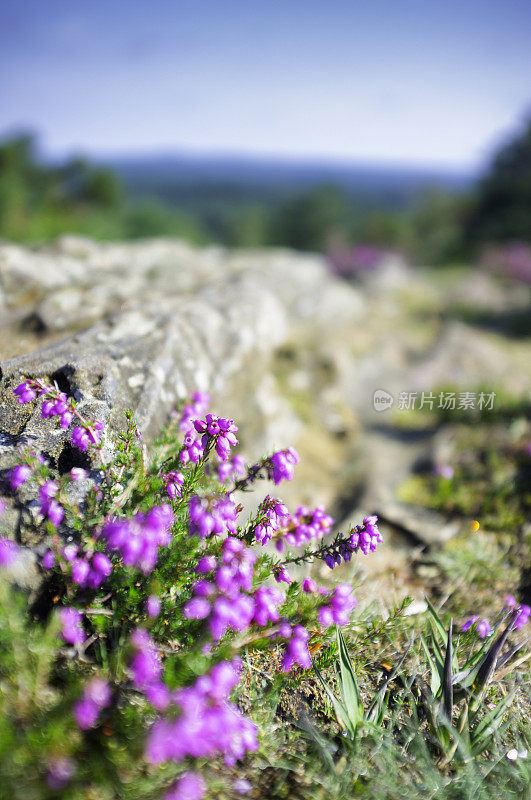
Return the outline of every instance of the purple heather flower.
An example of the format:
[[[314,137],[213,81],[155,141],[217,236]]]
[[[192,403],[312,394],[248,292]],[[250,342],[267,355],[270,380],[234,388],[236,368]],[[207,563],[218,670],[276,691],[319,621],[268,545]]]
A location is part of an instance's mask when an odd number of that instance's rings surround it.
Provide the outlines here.
[[[297,510],[291,519],[285,539],[288,544],[296,546],[304,546],[313,539],[319,540],[330,533],[334,522],[333,518],[327,514],[323,506],[318,506],[313,510],[305,506],[299,506]]]
[[[505,596],[505,607],[509,609],[513,609],[516,607],[517,603],[516,598],[512,595],[509,594]]]
[[[162,666],[159,652],[155,644],[150,636],[145,629],[139,628],[131,635],[131,640],[136,650],[136,652],[130,664],[130,668],[133,676],[133,683],[136,688],[142,691],[149,686],[160,683],[162,674]]]
[[[240,455],[234,455],[230,460],[219,463],[217,469],[218,478],[220,482],[225,482],[230,479],[235,480],[237,477],[245,475],[246,471],[246,461],[244,457]]]
[[[18,402],[22,404],[32,401],[36,396],[36,392],[29,386],[27,382],[24,382],[16,387],[14,390],[14,394],[18,397]]]
[[[50,569],[54,566],[55,562],[55,553],[49,549],[44,555],[42,561],[42,566],[46,569]]]
[[[48,786],[52,791],[57,792],[65,788],[71,779],[74,773],[75,767],[74,761],[67,757],[61,757],[53,760],[50,764],[46,779]]]
[[[159,597],[155,595],[150,595],[147,599],[145,604],[146,612],[150,618],[154,619],[160,614],[161,608],[161,601]]]
[[[84,730],[88,730],[96,725],[100,714],[100,707],[92,700],[86,697],[84,697],[73,705],[73,714],[80,729]]]
[[[476,615],[472,615],[474,616],[469,617],[462,626],[461,629],[462,632],[466,632],[476,623],[480,616]]]
[[[173,523],[173,512],[168,504],[152,508],[147,514],[138,513],[132,519],[118,518],[112,520],[105,525],[102,530],[102,538],[106,541],[106,545],[109,550],[120,553],[125,565],[135,567],[147,575],[153,570],[158,556],[158,547],[168,547],[171,541],[171,527]]]
[[[287,648],[282,660],[281,667],[282,671],[288,672],[297,664],[306,669],[310,668],[312,664],[307,644],[309,637],[308,631],[302,625],[296,625],[292,631],[291,637],[287,643]]]
[[[203,445],[200,440],[197,439],[194,432],[191,429],[184,437],[183,447],[179,454],[179,459],[182,465],[186,465],[190,462],[197,464],[203,455],[204,449]]]
[[[58,527],[62,520],[64,516],[64,510],[54,498],[51,498],[45,505],[41,505],[41,510],[47,517],[54,527]]]
[[[81,644],[85,641],[86,637],[85,633],[82,627],[82,614],[76,609],[69,607],[65,607],[60,610],[59,614],[62,625],[62,630],[61,634],[63,639],[68,643],[75,645]]]
[[[192,430],[194,420],[201,417],[207,412],[210,402],[210,397],[207,393],[197,392],[192,395],[192,403],[185,406],[184,407],[181,412],[181,418],[179,424],[179,429],[186,433]]]
[[[207,414],[204,420],[198,419],[194,420],[193,424],[196,432],[202,435],[202,445],[205,449],[209,441],[213,439],[215,450],[220,460],[225,461],[230,457],[230,451],[232,446],[238,444],[238,440],[234,434],[239,430],[232,419],[220,418],[216,415],[211,414]],[[185,436],[185,446],[187,444]]]
[[[151,763],[156,764],[171,760],[179,763],[186,758],[210,758],[223,753],[227,765],[231,766],[248,751],[256,750],[258,746],[256,726],[241,713],[237,707],[229,702],[229,694],[240,679],[240,666],[234,663],[222,662],[211,669],[210,673],[198,678],[194,685],[181,689],[174,693],[174,699],[182,713],[176,718],[159,720],[152,728],[148,740],[146,756]]]
[[[183,474],[179,472],[171,472],[161,476],[165,483],[167,492],[171,499],[174,500],[181,496],[182,487],[185,479]]]
[[[96,677],[89,681],[84,690],[84,698],[92,701],[101,709],[106,707],[110,704],[111,698],[111,692],[109,684],[105,679]]]
[[[196,572],[200,574],[207,574],[215,569],[217,565],[217,559],[213,556],[204,556],[199,559],[196,568]]]
[[[194,597],[185,604],[183,608],[183,615],[188,619],[200,620],[205,618],[210,614],[211,606],[207,599],[201,597]]]
[[[90,442],[89,436],[85,428],[81,426],[77,426],[72,430],[71,440],[73,445],[81,451],[84,452],[86,451]]]
[[[82,559],[76,559],[72,564],[72,581],[82,587],[85,587],[86,583],[90,570],[89,564],[86,560]]]
[[[67,397],[64,393],[59,393],[59,394],[54,401],[53,406],[53,415],[61,415],[69,411],[70,409],[69,403]]]
[[[259,589],[255,598],[246,593],[252,590],[254,565],[256,561],[256,554],[236,537],[228,536],[225,540],[219,559],[207,556],[202,558],[196,569],[200,574],[215,572],[210,580],[202,579],[193,586],[194,596],[184,605],[183,614],[190,619],[208,619],[209,630],[214,640],[219,641],[229,629],[236,631],[242,631],[248,629],[256,613],[261,619],[278,618],[274,602],[282,602],[282,595],[276,590]]]
[[[61,416],[60,427],[65,430],[69,427],[72,422],[73,418],[73,412],[69,410],[64,412]]]
[[[283,480],[291,481],[294,473],[294,467],[300,460],[298,453],[294,448],[291,447],[285,450],[279,451],[273,454],[270,459],[271,471],[271,477],[275,486]]]
[[[271,497],[267,495],[259,506],[259,515],[260,521],[257,525],[254,532],[256,540],[262,545],[266,545],[280,528],[286,527],[290,521],[289,513],[287,508],[280,500]]]
[[[352,587],[348,584],[341,583],[337,585],[331,594],[327,598],[327,602],[319,610],[318,615],[320,624],[324,627],[328,627],[333,624],[341,626],[346,625],[349,621],[351,612],[358,603],[352,593]]]
[[[39,495],[42,504],[46,503],[53,497],[57,494],[58,490],[58,486],[55,481],[49,480],[44,483],[40,490]]]
[[[31,468],[25,464],[21,464],[13,468],[9,473],[9,481],[11,489],[15,491],[16,490],[27,481],[31,474]]]
[[[283,568],[277,569],[274,573],[274,578],[278,583],[282,582],[291,583],[291,579],[287,570],[284,566]]]
[[[316,591],[317,587],[316,583],[314,579],[310,577],[309,577],[304,580],[303,585],[303,591],[307,593],[312,593]]]
[[[238,779],[233,782],[232,787],[235,793],[242,795],[248,794],[251,791],[252,787],[251,783],[245,779]]]
[[[281,618],[278,609],[285,599],[284,593],[275,587],[262,586],[257,588],[254,594],[254,605],[253,622],[259,626],[264,627],[270,622],[275,623]]]
[[[169,706],[171,699],[171,693],[167,686],[161,682],[156,682],[145,687],[144,692],[147,699],[153,707],[160,711],[164,711]]]
[[[0,567],[9,567],[15,560],[19,551],[19,546],[12,540],[4,538],[0,538]]]
[[[79,467],[75,467],[70,470],[70,476],[72,481],[76,482],[84,480],[88,477],[88,472],[84,469]]]
[[[519,611],[514,623],[514,630],[520,630],[526,625],[527,625],[531,616],[531,607],[527,605],[523,605],[519,607]]]
[[[111,574],[112,570],[112,564],[108,556],[100,552],[98,552],[93,555],[92,559],[91,564],[92,569],[96,571],[102,575],[102,576],[107,577]]]
[[[64,546],[61,551],[63,556],[67,562],[73,562],[77,555],[79,549],[76,544],[71,543]]]
[[[204,780],[198,773],[186,772],[180,778],[164,796],[164,800],[200,800],[203,798],[206,788]]]
[[[476,626],[476,631],[479,638],[483,639],[487,637],[491,632],[491,628],[488,620],[484,619],[478,622]]]
[[[52,417],[55,414],[54,409],[54,402],[50,400],[45,400],[41,407],[41,417],[44,419]]]
[[[99,444],[101,437],[101,433],[104,429],[104,424],[102,420],[95,420],[92,426],[87,428],[89,439],[92,444]]]
[[[236,533],[236,525],[237,509],[229,495],[207,498],[202,498],[196,495],[190,499],[189,505],[190,527],[190,535],[196,535],[200,538],[205,538],[214,535],[220,535],[226,532]]]

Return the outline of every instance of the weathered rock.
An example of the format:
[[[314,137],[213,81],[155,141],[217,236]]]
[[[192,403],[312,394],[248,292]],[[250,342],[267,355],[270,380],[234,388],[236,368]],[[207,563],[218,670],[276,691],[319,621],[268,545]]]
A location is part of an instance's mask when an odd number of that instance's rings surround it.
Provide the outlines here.
[[[42,420],[35,403],[19,406],[11,392],[22,377],[48,377],[77,399],[84,413],[105,419],[111,434],[122,428],[124,409],[131,408],[148,442],[178,402],[195,389],[211,391],[216,409],[238,419],[244,452],[253,460],[270,449],[295,444],[303,457],[294,482],[281,490],[288,503],[326,504],[338,519],[358,523],[360,513],[377,512],[387,519],[388,543],[371,563],[387,565],[400,557],[404,576],[413,541],[431,544],[443,541],[454,531],[442,518],[397,501],[397,489],[422,460],[433,456],[435,429],[427,424],[420,434],[399,424],[396,400],[400,392],[420,392],[451,384],[468,391],[486,385],[523,395],[529,390],[527,343],[475,324],[473,316],[459,315],[459,306],[479,302],[482,314],[522,312],[529,302],[530,291],[473,275],[449,281],[426,271],[420,274],[400,262],[387,264],[379,273],[367,274],[355,287],[331,276],[322,257],[279,250],[229,252],[219,247],[198,249],[176,240],[155,239],[131,243],[100,243],[71,235],[39,249],[8,244],[0,245],[0,443],[0,494],[2,474],[15,462],[17,447],[28,445],[47,454],[61,472],[88,459],[71,447],[55,421]],[[0,534],[20,529],[21,518],[7,490],[8,509],[0,518]],[[395,397],[393,409],[381,413],[373,409],[373,392],[383,388]],[[27,583],[35,578],[28,561]],[[21,493],[29,513],[32,502]]]

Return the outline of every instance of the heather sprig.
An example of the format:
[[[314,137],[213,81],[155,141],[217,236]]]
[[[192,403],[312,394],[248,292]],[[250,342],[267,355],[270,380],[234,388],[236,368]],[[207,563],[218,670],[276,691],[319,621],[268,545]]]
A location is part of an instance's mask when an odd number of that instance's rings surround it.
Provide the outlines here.
[[[102,448],[102,432],[105,424],[99,419],[93,420],[88,419],[79,412],[75,400],[59,390],[57,386],[47,382],[43,379],[37,378],[35,379],[27,379],[13,390],[19,403],[23,404],[31,402],[38,397],[43,401],[41,407],[41,415],[43,419],[60,417],[60,427],[66,430],[70,427],[75,418],[78,423],[73,429],[71,435],[72,444],[84,453],[90,444]]]

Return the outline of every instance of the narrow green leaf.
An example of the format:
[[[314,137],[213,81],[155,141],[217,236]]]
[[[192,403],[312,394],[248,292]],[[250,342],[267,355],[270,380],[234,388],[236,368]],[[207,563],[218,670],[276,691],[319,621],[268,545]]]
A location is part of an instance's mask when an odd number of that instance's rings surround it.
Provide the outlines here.
[[[450,724],[452,720],[453,698],[452,667],[452,637],[453,621],[451,620],[449,626],[447,644],[445,656],[442,689],[442,704],[443,710]]]
[[[512,702],[518,689],[514,689],[511,693],[506,696],[497,706],[485,715],[473,732],[471,738],[472,750],[474,755],[479,755],[488,746],[491,736],[500,726],[505,712]]]
[[[445,627],[437,613],[434,607],[428,598],[426,597],[426,601],[430,615],[430,619],[433,623],[433,626],[437,633],[439,638],[442,645],[445,645],[447,640],[447,633]]]
[[[420,634],[420,640],[430,667],[431,676],[430,687],[432,693],[435,697],[438,696],[440,688],[441,688],[443,671],[442,664],[440,665],[435,661],[423,636]]]
[[[326,682],[315,663],[313,661],[313,668],[332,704],[338,722],[341,727],[349,731],[354,738],[356,732],[351,727],[349,718],[345,707]]]
[[[336,628],[338,642],[342,697],[346,710],[352,725],[356,729],[363,717],[363,709],[358,685],[353,666],[341,631],[339,627]]]
[[[500,636],[492,643],[483,659],[479,665],[478,668],[474,685],[474,690],[476,694],[476,707],[482,695],[486,689],[494,671],[501,650],[513,626],[517,614],[513,612],[506,627]]]

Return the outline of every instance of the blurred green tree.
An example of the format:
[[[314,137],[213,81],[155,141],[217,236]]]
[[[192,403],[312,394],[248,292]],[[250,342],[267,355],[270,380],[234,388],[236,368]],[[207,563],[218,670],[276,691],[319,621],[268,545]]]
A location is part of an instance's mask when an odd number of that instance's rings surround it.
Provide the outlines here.
[[[501,243],[513,240],[531,242],[531,117],[521,133],[501,149],[495,157],[489,172],[479,184],[475,203],[467,226],[466,235],[469,242],[475,248],[486,243]]]
[[[319,252],[324,251],[330,238],[335,231],[344,229],[350,225],[350,205],[347,197],[339,188],[329,185],[324,185],[286,200],[272,216],[271,229],[271,242],[298,250]]]

